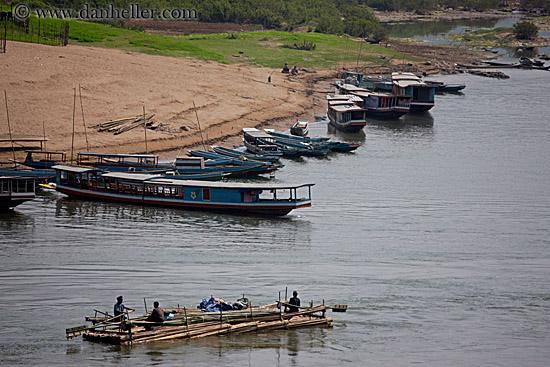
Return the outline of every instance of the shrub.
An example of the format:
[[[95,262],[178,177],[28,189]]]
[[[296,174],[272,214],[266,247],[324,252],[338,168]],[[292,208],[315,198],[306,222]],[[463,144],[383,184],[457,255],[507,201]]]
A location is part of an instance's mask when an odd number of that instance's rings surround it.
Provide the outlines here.
[[[523,21],[516,23],[513,28],[513,32],[516,38],[519,39],[532,39],[537,37],[538,33],[538,28],[536,25],[529,21]]]

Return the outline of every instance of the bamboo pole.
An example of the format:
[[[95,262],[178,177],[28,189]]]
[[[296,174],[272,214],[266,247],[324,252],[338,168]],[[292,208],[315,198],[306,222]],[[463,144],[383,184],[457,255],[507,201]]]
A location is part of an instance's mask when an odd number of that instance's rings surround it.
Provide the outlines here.
[[[203,144],[203,148],[205,151],[207,150],[206,147],[202,132],[198,115],[196,106],[194,100],[193,102],[194,109],[196,116],[198,125],[202,142]]]
[[[9,117],[8,103],[7,90],[4,90],[6,111],[8,128],[11,144],[13,156],[14,163],[14,167],[16,167],[17,166],[15,154],[15,149],[13,140],[11,127]]]
[[[74,145],[75,126],[75,122],[76,106],[76,88],[74,88],[74,94],[73,113],[73,122],[72,139],[71,152],[71,156],[70,163],[74,162],[73,161]]]
[[[86,147],[88,153],[89,151],[89,145],[86,126],[84,115],[83,104],[82,99],[81,88],[80,83],[78,87],[79,89],[79,95],[81,110],[82,117],[85,135],[86,143]]]
[[[147,120],[145,118],[145,105],[143,105],[143,122],[145,138],[145,148],[146,154],[148,154],[147,139]]]

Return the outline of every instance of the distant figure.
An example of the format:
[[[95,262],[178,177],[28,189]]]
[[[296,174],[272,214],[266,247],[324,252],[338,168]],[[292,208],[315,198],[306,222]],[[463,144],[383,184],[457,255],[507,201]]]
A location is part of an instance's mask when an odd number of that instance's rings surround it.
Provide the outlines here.
[[[288,63],[285,63],[283,69],[282,68],[282,73],[286,73],[288,74],[290,70],[288,66]]]
[[[115,317],[120,316],[120,321],[125,320],[125,315],[126,310],[131,311],[135,311],[134,309],[127,307],[122,303],[123,301],[123,296],[118,296],[117,298],[117,302],[114,306],[114,315]]]
[[[300,300],[297,296],[298,296],[298,292],[297,291],[293,291],[293,297],[289,299],[289,304],[294,305],[289,307],[287,311],[288,312],[290,313],[299,312]]]
[[[296,66],[294,66],[291,72],[292,75],[298,75],[298,70]]]
[[[159,307],[159,302],[155,301],[153,305],[154,305],[154,308],[152,312],[145,321],[160,322],[164,322],[164,312],[163,308]]]

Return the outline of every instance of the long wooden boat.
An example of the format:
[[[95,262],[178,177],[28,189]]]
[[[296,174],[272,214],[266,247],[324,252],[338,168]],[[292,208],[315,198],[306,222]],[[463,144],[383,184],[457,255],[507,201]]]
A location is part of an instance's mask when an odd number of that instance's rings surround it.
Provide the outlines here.
[[[120,171],[129,171],[130,169],[133,171],[147,171],[159,169],[159,159],[158,155],[146,154],[126,154],[108,153],[86,152],[77,152],[77,165],[90,166],[105,169]]]
[[[237,214],[244,214],[285,215],[295,209],[311,206],[311,188],[314,184],[309,183],[296,185],[288,184],[257,184],[214,182],[176,179],[150,174],[119,172],[103,172],[98,169],[61,165],[56,165],[56,190],[69,196],[111,201],[179,208],[224,211]]]
[[[434,107],[435,103],[435,88],[433,85],[429,85],[423,82],[419,77],[412,73],[401,73],[395,72],[391,74],[394,86],[394,93],[398,95],[404,95],[412,97],[412,101],[410,103],[410,112],[422,112],[427,111]]]
[[[17,163],[29,167],[39,169],[49,169],[53,166],[57,164],[62,164],[66,163],[66,153],[62,152],[54,151],[34,151],[30,150],[25,152],[27,153],[25,160],[21,162],[19,161],[14,161]],[[35,158],[38,156],[38,159]]]
[[[55,179],[55,170],[51,169],[23,168],[25,169],[17,168],[8,168],[4,169],[0,169],[0,176],[17,177],[28,177],[33,179],[37,182],[47,182]]]
[[[274,152],[278,152],[282,155],[288,157],[297,157],[305,155],[325,155],[329,152],[314,152],[311,147],[304,146],[300,146],[290,143],[283,143],[267,133],[254,128],[243,128],[244,137],[243,142],[246,148],[250,151],[257,154],[273,154]]]
[[[291,134],[297,136],[303,137],[308,135],[309,129],[309,122],[306,120],[297,120],[290,129]]]
[[[204,159],[204,157],[176,157],[174,164],[167,165],[166,168],[171,168],[179,174],[188,175],[192,174],[219,173],[226,174],[232,177],[237,177],[252,174],[259,174],[272,172],[275,168],[266,166],[264,162],[245,162],[239,161],[233,158],[211,159]]]
[[[363,100],[359,105],[366,111],[365,113],[366,117],[371,118],[392,119],[396,119],[410,112],[412,97],[407,95],[398,95],[390,93],[374,92],[364,92],[360,91],[352,93],[355,96],[359,97]]]
[[[218,153],[205,151],[201,150],[190,150],[188,155],[195,157],[202,157],[206,159],[216,160],[220,160],[229,159],[230,164],[250,167],[254,166],[253,170],[249,171],[249,173],[256,174],[270,173],[285,166],[279,163],[274,163],[266,161],[259,161],[252,159],[242,159],[233,157],[229,157]]]
[[[279,137],[287,139],[290,139],[302,142],[311,143],[321,143],[330,140],[330,138],[326,137],[305,137],[286,134],[278,132],[272,129],[264,129],[264,131],[271,135],[275,137]]]
[[[280,156],[259,155],[253,154],[246,152],[214,145],[210,147],[217,153],[226,156],[235,158],[239,158],[243,157],[252,160],[260,161],[265,162],[272,162],[274,163],[280,161]]]
[[[35,198],[36,181],[31,177],[15,176],[0,176],[0,209],[10,209],[27,201],[32,200]]]
[[[374,91],[387,92],[392,92],[393,88],[393,84],[391,78],[386,76],[380,75],[376,77],[368,76],[363,77],[364,85],[366,88]]]
[[[438,81],[424,80],[425,83],[429,85],[433,85],[435,88],[435,92],[438,93],[455,93],[465,89],[466,85],[464,84],[449,84],[442,82]]]
[[[272,155],[281,156],[284,154],[275,143],[271,136],[266,133],[259,130],[255,128],[243,128],[243,142],[247,150],[254,154],[263,155]]]
[[[275,139],[280,138],[284,139],[291,140],[325,148],[331,151],[340,152],[349,152],[354,150],[361,146],[359,144],[355,144],[336,141],[329,141],[330,138],[322,137],[317,137],[313,138],[307,137],[300,137],[277,132],[272,129],[264,129],[267,133],[275,137]]]

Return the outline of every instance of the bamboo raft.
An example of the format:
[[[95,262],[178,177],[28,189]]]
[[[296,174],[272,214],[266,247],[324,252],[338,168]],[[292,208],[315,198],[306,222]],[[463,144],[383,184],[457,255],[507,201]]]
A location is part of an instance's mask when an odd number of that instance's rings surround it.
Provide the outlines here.
[[[343,305],[328,306],[324,304],[313,307],[313,302],[307,307],[300,307],[300,311],[292,313],[285,313],[282,309],[290,304],[284,302],[278,302],[270,305],[258,307],[250,307],[244,310],[211,312],[205,312],[199,309],[173,308],[165,308],[165,314],[172,313],[174,317],[161,323],[146,321],[148,315],[122,321],[117,321],[118,317],[113,317],[106,313],[96,310],[96,316],[92,317],[86,317],[86,321],[91,322],[92,326],[82,326],[66,329],[66,336],[68,340],[80,335],[86,340],[97,342],[120,345],[128,345],[147,342],[197,338],[217,335],[240,334],[251,332],[266,331],[312,327],[333,327],[333,319],[326,316],[326,311],[330,309],[336,312],[345,312],[347,306]],[[96,317],[99,312],[104,317]]]

